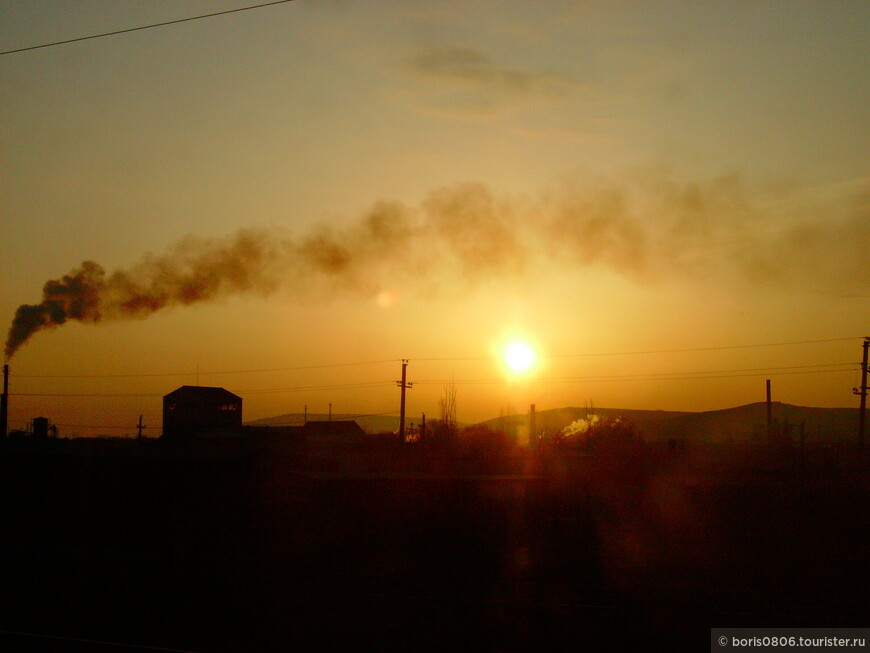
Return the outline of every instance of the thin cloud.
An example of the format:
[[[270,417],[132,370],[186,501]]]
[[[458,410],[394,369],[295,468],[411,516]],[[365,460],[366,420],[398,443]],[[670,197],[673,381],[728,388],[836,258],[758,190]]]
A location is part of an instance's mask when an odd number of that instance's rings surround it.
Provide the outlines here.
[[[507,107],[532,102],[557,102],[574,94],[585,87],[576,80],[563,74],[522,69],[497,64],[482,53],[474,49],[458,47],[431,47],[419,52],[409,60],[409,68],[420,83],[418,98],[427,108],[464,117],[490,116]]]

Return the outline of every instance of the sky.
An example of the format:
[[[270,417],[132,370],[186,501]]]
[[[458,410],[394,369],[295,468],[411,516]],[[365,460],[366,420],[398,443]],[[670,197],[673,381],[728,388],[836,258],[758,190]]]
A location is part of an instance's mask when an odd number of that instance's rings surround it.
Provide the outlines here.
[[[139,415],[158,434],[162,396],[183,384],[220,385],[243,397],[245,420],[296,412],[349,414],[398,413],[401,360],[408,360],[408,416],[437,417],[446,382],[456,383],[459,420],[469,422],[527,410],[584,406],[706,411],[762,401],[770,377],[775,401],[814,406],[855,406],[862,337],[870,335],[870,153],[870,3],[738,2],[374,2],[300,0],[228,15],[0,56],[0,207],[3,217],[0,312],[11,328],[19,306],[31,306],[5,347],[11,371],[10,428],[44,414],[66,435],[132,434]],[[237,0],[164,1],[8,0],[0,5],[0,51],[248,6]],[[500,352],[516,340],[535,350],[535,365],[521,375],[509,371]]]

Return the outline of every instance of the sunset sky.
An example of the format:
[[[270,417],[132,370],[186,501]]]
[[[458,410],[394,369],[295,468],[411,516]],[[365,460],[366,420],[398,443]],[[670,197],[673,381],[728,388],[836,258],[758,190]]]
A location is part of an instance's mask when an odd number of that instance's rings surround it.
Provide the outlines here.
[[[293,412],[398,413],[401,359],[409,359],[408,419],[435,418],[446,381],[455,380],[460,421],[567,405],[704,411],[764,400],[764,378],[772,379],[775,400],[806,406],[855,406],[862,336],[870,335],[870,38],[870,2],[545,2],[298,1],[147,30],[0,56],[0,206],[3,218],[0,314],[7,330],[19,305],[41,303],[43,285],[94,261],[105,271],[98,303],[85,319],[35,333],[11,357],[10,429],[45,414],[66,434],[131,433],[140,413],[148,425],[160,425],[161,396],[184,384],[220,385],[244,397],[246,420]],[[253,5],[242,0],[6,1],[0,4],[0,51]],[[530,371],[514,375],[499,353],[515,340],[529,344],[537,358]]]

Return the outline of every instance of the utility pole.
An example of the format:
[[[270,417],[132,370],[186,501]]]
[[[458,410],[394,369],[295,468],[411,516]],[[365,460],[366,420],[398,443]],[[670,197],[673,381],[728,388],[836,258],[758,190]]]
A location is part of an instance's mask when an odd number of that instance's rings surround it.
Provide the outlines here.
[[[142,431],[146,428],[147,428],[143,423],[143,417],[144,416],[140,415],[137,427],[136,426],[138,433],[137,438],[141,440],[143,436]]]
[[[854,394],[860,395],[858,442],[859,448],[863,449],[864,441],[866,403],[868,391],[867,379],[868,371],[868,348],[870,348],[870,337],[865,337],[863,344],[863,358],[861,366],[862,374],[862,379],[860,388],[853,388]]]
[[[403,445],[405,442],[405,416],[406,394],[406,389],[412,387],[413,384],[406,381],[406,370],[408,363],[408,359],[402,359],[402,376],[401,381],[396,382],[401,389],[400,410],[399,441]]]
[[[772,432],[773,428],[772,421],[772,412],[771,389],[771,381],[769,378],[766,382],[766,404],[767,426],[767,445],[770,446],[772,438]]]

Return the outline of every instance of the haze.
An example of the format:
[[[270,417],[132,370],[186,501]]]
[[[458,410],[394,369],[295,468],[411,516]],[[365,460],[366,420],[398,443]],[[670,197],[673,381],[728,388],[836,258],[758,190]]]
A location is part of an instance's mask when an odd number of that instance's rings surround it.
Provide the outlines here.
[[[44,320],[6,346],[13,374],[10,427],[46,414],[66,433],[88,434],[160,421],[160,397],[184,383],[223,386],[245,398],[245,420],[293,412],[398,413],[400,361],[409,358],[408,416],[436,415],[445,382],[456,381],[460,421],[492,418],[502,411],[593,404],[623,408],[707,410],[764,400],[764,378],[772,378],[775,400],[813,406],[853,406],[861,339],[868,334],[870,153],[868,3],[546,2],[522,5],[491,2],[296,2],[272,7],[0,57],[0,194],[3,214],[1,315],[11,324],[19,305],[39,306],[46,282],[87,268],[99,289],[97,308],[56,327]],[[233,1],[122,3],[6,1],[0,7],[0,51],[243,6]],[[500,353],[511,340],[530,344],[537,358],[533,371],[520,377],[506,374]]]

